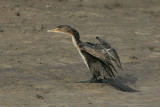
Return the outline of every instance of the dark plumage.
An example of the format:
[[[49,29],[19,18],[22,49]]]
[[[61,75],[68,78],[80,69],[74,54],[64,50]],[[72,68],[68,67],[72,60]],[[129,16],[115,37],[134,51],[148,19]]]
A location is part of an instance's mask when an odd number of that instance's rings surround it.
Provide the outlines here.
[[[112,61],[115,62],[118,67],[118,68],[122,69],[120,59],[115,49],[110,46],[107,42],[98,37],[95,38],[101,43],[99,43],[81,42],[79,34],[76,30],[71,27],[67,25],[61,25],[52,30],[48,30],[48,32],[56,32],[60,33],[69,34],[71,35],[74,46],[75,46],[82,57],[86,65],[91,72],[92,73],[92,77],[90,81],[91,82],[101,82],[106,83],[111,85],[117,89],[127,92],[137,92],[137,90],[135,90],[129,87],[123,83],[117,78],[116,78],[114,73],[117,72]]]
[[[106,42],[99,37],[96,37],[97,41],[98,39],[99,41],[102,45],[101,47],[105,50],[107,55],[109,56],[110,60],[113,60],[121,70],[123,69],[121,64],[120,59],[115,49],[113,48]]]

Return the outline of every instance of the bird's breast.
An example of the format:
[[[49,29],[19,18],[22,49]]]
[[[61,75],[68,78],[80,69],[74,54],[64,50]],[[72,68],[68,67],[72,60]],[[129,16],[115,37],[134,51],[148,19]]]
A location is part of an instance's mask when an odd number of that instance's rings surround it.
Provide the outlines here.
[[[86,58],[83,54],[80,49],[78,51],[80,55],[84,61],[88,69],[89,69],[89,68]]]

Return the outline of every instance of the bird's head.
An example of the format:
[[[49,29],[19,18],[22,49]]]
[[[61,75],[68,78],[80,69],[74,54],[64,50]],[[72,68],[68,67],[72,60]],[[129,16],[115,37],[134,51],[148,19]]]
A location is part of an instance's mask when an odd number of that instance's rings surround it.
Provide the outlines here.
[[[54,29],[46,31],[49,32],[54,32],[58,33],[69,34],[73,35],[74,33],[78,33],[76,30],[71,27],[67,25],[60,25],[58,26]]]

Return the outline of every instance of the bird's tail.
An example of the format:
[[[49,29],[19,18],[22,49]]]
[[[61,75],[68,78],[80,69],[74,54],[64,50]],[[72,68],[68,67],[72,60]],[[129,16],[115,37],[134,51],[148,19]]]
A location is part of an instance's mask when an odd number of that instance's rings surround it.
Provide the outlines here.
[[[111,77],[112,78],[107,78],[103,81],[106,83],[113,86],[115,88],[122,91],[127,92],[139,92],[139,91],[131,88],[123,83],[117,78]]]

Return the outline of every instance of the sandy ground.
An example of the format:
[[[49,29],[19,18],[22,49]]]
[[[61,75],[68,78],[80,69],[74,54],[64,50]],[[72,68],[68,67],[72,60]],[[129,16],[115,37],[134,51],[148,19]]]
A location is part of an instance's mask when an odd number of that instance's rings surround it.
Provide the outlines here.
[[[160,0],[112,0],[93,0],[0,0],[0,107],[158,107],[160,104],[160,28]],[[137,93],[127,93],[116,90],[110,86],[105,85],[98,83],[85,83],[91,76],[91,75],[71,41],[71,36],[45,32],[49,29],[55,28],[56,25],[66,24],[72,26],[80,32],[82,41],[97,42],[95,38],[97,36],[107,39],[117,50],[120,56],[124,69],[117,74],[125,83],[133,88],[142,91]]]

